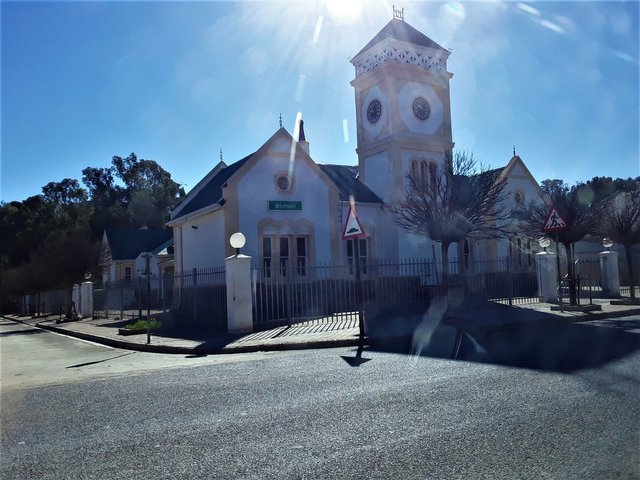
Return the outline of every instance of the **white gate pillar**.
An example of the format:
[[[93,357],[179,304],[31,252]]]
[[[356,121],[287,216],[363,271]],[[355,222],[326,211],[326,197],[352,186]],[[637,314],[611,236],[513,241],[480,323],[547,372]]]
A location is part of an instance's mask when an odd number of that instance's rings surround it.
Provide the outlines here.
[[[618,256],[617,252],[605,251],[599,254],[600,259],[601,277],[601,283],[603,294],[607,296],[613,296],[615,297],[620,296],[620,286],[618,262]]]
[[[77,284],[74,284],[72,288],[72,300],[76,313],[80,314],[81,291],[81,286]]]
[[[81,317],[86,318],[93,318],[93,283],[89,281],[81,283],[80,290],[80,307],[78,312]]]
[[[241,254],[237,254],[225,259],[225,271],[227,302],[227,328],[229,333],[253,332],[252,296],[251,269],[251,261],[252,257]]]
[[[538,287],[538,293],[542,302],[556,302],[558,297],[557,292],[558,273],[557,268],[556,255],[549,252],[540,252],[535,255],[536,260]]]

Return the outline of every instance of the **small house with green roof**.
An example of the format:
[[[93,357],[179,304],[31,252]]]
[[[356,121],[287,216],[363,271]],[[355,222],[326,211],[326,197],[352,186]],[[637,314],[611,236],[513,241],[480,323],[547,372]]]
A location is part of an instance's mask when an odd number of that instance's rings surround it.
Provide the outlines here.
[[[145,227],[138,229],[107,229],[103,233],[101,262],[103,267],[103,282],[130,282],[147,271],[145,254],[150,255],[149,270],[152,275],[158,275],[164,272],[173,272],[173,233],[171,229],[149,229]]]

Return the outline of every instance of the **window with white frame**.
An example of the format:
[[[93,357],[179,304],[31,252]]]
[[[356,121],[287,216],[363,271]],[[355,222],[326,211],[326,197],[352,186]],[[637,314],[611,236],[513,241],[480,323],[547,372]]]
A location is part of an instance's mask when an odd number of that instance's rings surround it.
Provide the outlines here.
[[[529,238],[513,236],[509,238],[508,253],[509,257],[515,267],[526,268],[531,268],[533,265],[533,256],[534,252],[533,248],[534,242]]]
[[[132,277],[133,269],[131,266],[125,266],[124,269],[124,281],[129,283],[130,282],[132,281]]]
[[[362,274],[366,274],[369,254],[368,241],[368,236],[367,238],[353,239],[347,240],[346,248],[347,252],[347,261],[349,268],[349,274],[353,275],[355,272],[355,265],[356,247],[355,242],[358,242],[358,253],[360,261],[360,270]]]
[[[421,160],[420,163],[420,181],[422,185],[426,185],[428,180],[428,168],[427,163],[425,160]]]
[[[287,236],[269,235],[262,238],[262,260],[263,274],[265,278],[278,277],[286,277],[292,274],[303,277],[307,275],[308,265],[308,250],[309,238],[306,236]]]
[[[470,239],[465,239],[463,243],[463,257],[464,267],[467,271],[471,269],[472,263],[472,255],[473,257],[472,248],[472,243]]]
[[[433,184],[435,180],[437,170],[436,163],[432,161],[428,161],[424,159],[419,159],[413,158],[410,163],[410,175],[414,180],[416,182],[424,186]]]

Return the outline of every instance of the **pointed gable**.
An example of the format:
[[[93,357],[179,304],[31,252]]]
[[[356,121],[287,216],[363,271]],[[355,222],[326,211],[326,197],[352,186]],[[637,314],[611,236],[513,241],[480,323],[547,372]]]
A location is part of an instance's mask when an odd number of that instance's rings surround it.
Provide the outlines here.
[[[223,206],[223,201],[222,190],[223,186],[236,171],[245,164],[253,154],[251,154],[232,164],[227,166],[222,162],[209,174],[210,178],[205,178],[202,184],[198,184],[176,208],[172,220],[177,219],[204,208],[216,205]]]
[[[247,161],[238,168],[238,174],[234,176],[234,180],[242,177],[267,155],[270,152],[281,155],[286,154],[288,158],[294,158],[302,160],[308,164],[323,182],[330,186],[335,188],[335,186],[316,162],[310,156],[301,145],[301,142],[296,141],[284,127],[281,127],[255,152],[246,159]]]

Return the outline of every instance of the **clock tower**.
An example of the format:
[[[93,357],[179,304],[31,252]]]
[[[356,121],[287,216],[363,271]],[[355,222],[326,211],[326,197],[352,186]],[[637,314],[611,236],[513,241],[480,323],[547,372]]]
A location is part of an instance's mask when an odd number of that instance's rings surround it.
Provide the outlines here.
[[[430,163],[441,163],[445,152],[453,148],[451,128],[449,80],[453,75],[447,71],[447,62],[450,52],[405,22],[402,13],[394,10],[394,17],[351,61],[355,68],[355,78],[351,83],[355,90],[357,137],[357,149],[360,179],[388,204],[403,198],[406,181],[405,175],[412,169],[419,174],[426,174]]]

